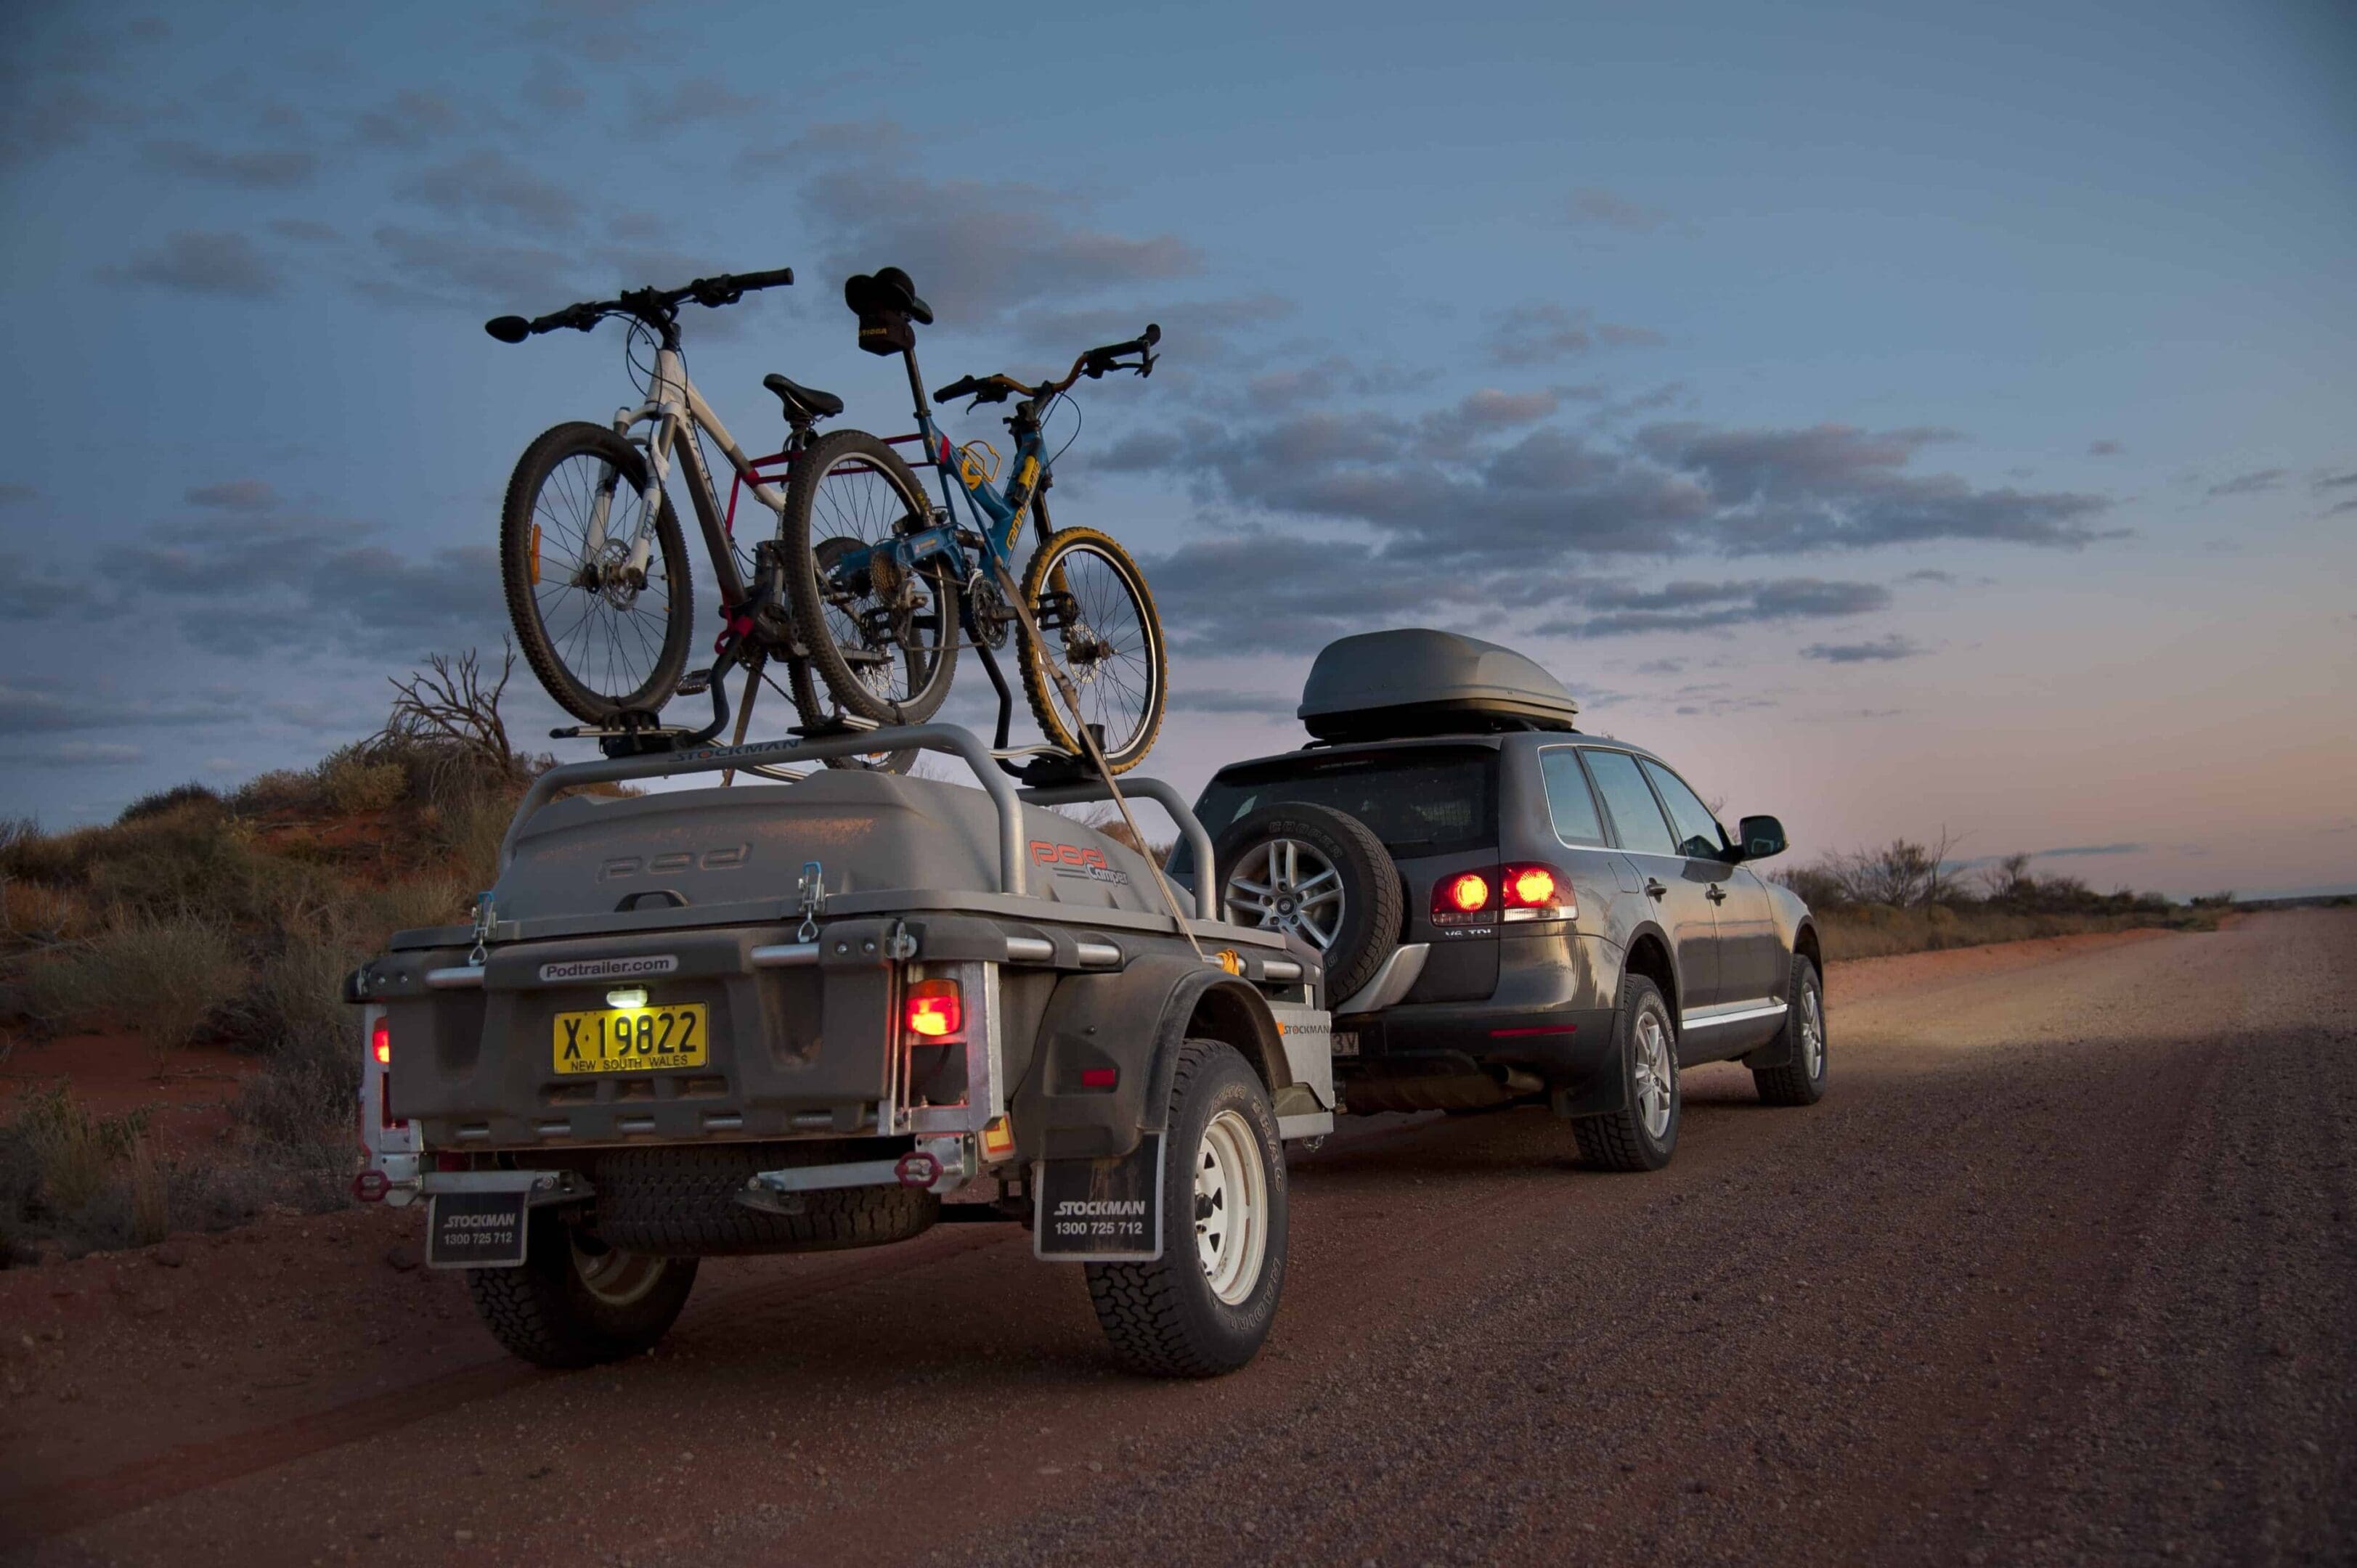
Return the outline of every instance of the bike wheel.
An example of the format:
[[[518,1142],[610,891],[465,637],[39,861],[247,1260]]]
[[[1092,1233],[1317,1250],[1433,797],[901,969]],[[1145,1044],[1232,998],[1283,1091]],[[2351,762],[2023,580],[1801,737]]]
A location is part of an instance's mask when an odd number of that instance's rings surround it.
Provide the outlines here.
[[[627,710],[656,711],[674,693],[687,658],[694,598],[689,560],[678,521],[666,495],[660,496],[649,553],[641,568],[630,560],[644,515],[645,457],[640,450],[608,427],[576,421],[551,428],[526,448],[511,477],[502,510],[500,541],[502,577],[509,613],[525,660],[554,701],[588,725],[610,724]],[[590,544],[602,516],[602,544]]]
[[[843,568],[845,556],[930,524],[931,510],[914,474],[889,445],[863,432],[839,431],[821,438],[796,459],[782,524],[788,588],[796,626],[821,682],[845,712],[881,724],[920,724],[941,707],[954,672],[958,632],[958,585],[946,560],[938,557],[906,575]]]
[[[796,659],[789,661],[789,682],[791,698],[805,725],[815,725],[841,720],[844,711],[812,671],[810,660]],[[826,759],[825,766],[833,768],[908,774],[920,753],[913,749],[856,754]]]
[[[1158,734],[1167,699],[1167,657],[1162,629],[1143,575],[1126,552],[1106,534],[1085,527],[1055,532],[1035,553],[1027,569],[1021,593],[1040,631],[1039,640],[1025,637],[1021,662],[1027,696],[1041,730],[1053,744],[1077,755],[1082,748],[1076,725],[1101,725],[1103,751],[1112,772],[1126,772],[1144,757]],[[1081,712],[1069,719],[1050,664],[1069,680],[1081,697]]]

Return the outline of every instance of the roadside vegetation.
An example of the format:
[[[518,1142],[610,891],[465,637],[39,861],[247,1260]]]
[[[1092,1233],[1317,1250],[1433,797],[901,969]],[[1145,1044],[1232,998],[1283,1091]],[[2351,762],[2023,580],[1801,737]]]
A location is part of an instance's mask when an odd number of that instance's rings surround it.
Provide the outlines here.
[[[471,652],[399,681],[384,727],[307,770],[269,772],[223,794],[193,782],[136,800],[113,824],[50,834],[26,822],[0,822],[0,1056],[18,1040],[106,1031],[135,1035],[152,1059],[163,1100],[178,1057],[192,1045],[222,1047],[253,1058],[222,1141],[200,1151],[160,1149],[144,1112],[99,1116],[61,1085],[20,1093],[0,1123],[0,1265],[27,1261],[47,1244],[70,1252],[152,1242],[172,1230],[225,1228],[275,1205],[318,1210],[346,1201],[359,1064],[350,1013],[339,1001],[341,977],[398,929],[465,920],[474,890],[490,884],[500,840],[518,795],[552,759],[516,751],[498,710],[513,659],[490,673]]]
[[[1930,843],[1900,838],[1882,847],[1828,855],[1811,865],[1771,875],[1799,894],[1817,916],[1829,961],[2033,939],[2131,929],[2211,929],[2233,902],[2229,891],[2179,904],[2160,895],[2121,888],[2103,894],[2074,875],[2032,875],[2029,854],[2013,854],[1985,867],[1960,868],[1948,857],[1954,841],[1944,833]]]

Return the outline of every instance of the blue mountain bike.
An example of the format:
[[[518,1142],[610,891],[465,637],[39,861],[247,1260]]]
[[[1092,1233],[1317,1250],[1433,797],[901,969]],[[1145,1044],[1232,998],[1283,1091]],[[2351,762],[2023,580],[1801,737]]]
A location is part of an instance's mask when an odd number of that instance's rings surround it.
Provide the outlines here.
[[[934,318],[903,271],[888,267],[847,281],[845,301],[859,317],[861,348],[905,360],[919,431],[890,442],[857,430],[829,433],[797,456],[781,524],[789,596],[808,659],[843,713],[878,724],[919,724],[942,706],[963,647],[975,646],[1004,695],[992,651],[1017,641],[1027,699],[1049,745],[1078,758],[1095,748],[1110,772],[1127,771],[1147,753],[1159,728],[1168,695],[1164,633],[1140,569],[1118,542],[1094,529],[1053,529],[1046,504],[1053,468],[1041,435],[1042,415],[1080,380],[1123,369],[1149,375],[1161,333],[1150,324],[1139,338],[1086,350],[1063,379],[1028,385],[1009,376],[964,377],[931,394],[936,403],[971,396],[971,407],[1018,399],[1006,424],[1015,439],[1011,470],[1003,489],[996,483],[996,456],[981,441],[956,447],[934,426],[914,350],[914,326]],[[940,474],[943,506],[935,509],[895,446],[916,444]],[[1014,555],[1027,510],[1038,542],[1017,582]]]

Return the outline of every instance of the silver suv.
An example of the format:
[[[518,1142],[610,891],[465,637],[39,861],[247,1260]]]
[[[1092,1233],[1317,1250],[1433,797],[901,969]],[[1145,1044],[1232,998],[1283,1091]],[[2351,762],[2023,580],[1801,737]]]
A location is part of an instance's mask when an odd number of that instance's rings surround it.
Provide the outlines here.
[[[1211,779],[1195,807],[1210,833],[1229,918],[1291,932],[1324,950],[1335,1023],[1337,1085],[1350,1111],[1471,1111],[1543,1098],[1572,1122],[1586,1163],[1620,1170],[1661,1168],[1674,1153],[1680,1123],[1680,1068],[1739,1058],[1769,1103],[1805,1106],[1822,1097],[1827,1076],[1819,935],[1803,900],[1750,868],[1786,847],[1776,818],[1748,815],[1731,838],[1695,792],[1659,757],[1627,743],[1579,734],[1573,700],[1545,671],[1511,650],[1444,632],[1401,629],[1343,639],[1318,655],[1300,710],[1316,740],[1297,751],[1229,765]],[[1192,877],[1183,846],[1173,869]]]

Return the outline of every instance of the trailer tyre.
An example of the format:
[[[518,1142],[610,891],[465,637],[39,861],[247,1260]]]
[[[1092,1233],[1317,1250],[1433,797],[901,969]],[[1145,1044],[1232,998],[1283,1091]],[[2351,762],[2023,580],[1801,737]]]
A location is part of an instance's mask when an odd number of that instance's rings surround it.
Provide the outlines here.
[[[550,1368],[575,1369],[625,1359],[649,1349],[662,1337],[683,1309],[696,1274],[696,1261],[626,1252],[606,1246],[593,1232],[565,1222],[556,1208],[533,1209],[529,1223],[526,1261],[521,1267],[468,1270],[468,1286],[479,1316],[503,1348],[522,1359]]]
[[[1253,1359],[1270,1329],[1282,1289],[1286,1247],[1286,1176],[1275,1115],[1265,1085],[1239,1054],[1224,1042],[1192,1037],[1184,1042],[1174,1073],[1163,1154],[1162,1257],[1150,1263],[1103,1263],[1086,1266],[1088,1288],[1099,1321],[1120,1360],[1132,1370],[1151,1376],[1204,1378],[1236,1370]]]

